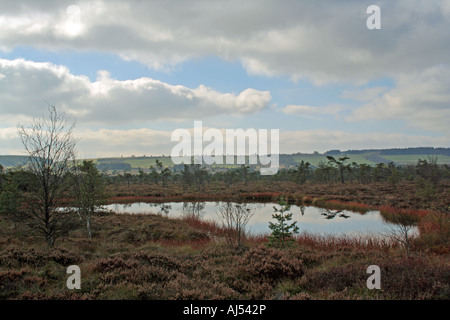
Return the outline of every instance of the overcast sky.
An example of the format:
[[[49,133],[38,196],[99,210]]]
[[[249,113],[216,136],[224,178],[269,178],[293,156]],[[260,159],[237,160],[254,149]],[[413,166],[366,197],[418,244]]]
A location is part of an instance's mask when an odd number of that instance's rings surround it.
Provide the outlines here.
[[[0,5],[0,154],[24,154],[17,133],[17,124],[29,124],[34,117],[45,116],[49,103],[77,122],[78,148],[80,157],[88,157],[169,154],[175,143],[170,141],[171,132],[178,128],[192,128],[195,121],[203,121],[203,126],[224,129],[280,129],[280,153],[359,149],[427,146],[450,147],[450,0],[346,1],[267,1],[263,0],[229,1],[61,1],[2,1]],[[377,4],[381,10],[381,30],[369,30],[366,25],[368,5]]]

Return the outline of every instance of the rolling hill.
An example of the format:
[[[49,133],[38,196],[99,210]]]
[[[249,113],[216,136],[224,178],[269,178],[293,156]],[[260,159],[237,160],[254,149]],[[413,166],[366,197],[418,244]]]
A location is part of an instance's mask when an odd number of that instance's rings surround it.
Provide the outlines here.
[[[279,160],[281,168],[288,168],[293,167],[302,161],[308,162],[313,166],[318,166],[320,162],[327,162],[327,156],[332,156],[338,158],[346,156],[350,158],[348,161],[360,164],[376,165],[378,163],[387,163],[392,162],[397,165],[402,165],[415,164],[419,159],[426,160],[435,158],[438,164],[445,164],[450,165],[450,148],[443,148],[421,147],[420,148],[388,149],[346,150],[348,151],[332,150],[322,153],[305,154],[307,153],[280,154]],[[157,160],[161,161],[164,166],[171,167],[175,166],[169,156],[132,156],[130,157],[125,157],[103,158],[93,159],[101,170],[134,171],[139,169],[148,170],[151,166],[155,166]],[[27,156],[0,155],[0,163],[4,168],[8,168],[22,165],[27,161]],[[232,167],[237,165],[222,165],[214,164],[213,167]]]

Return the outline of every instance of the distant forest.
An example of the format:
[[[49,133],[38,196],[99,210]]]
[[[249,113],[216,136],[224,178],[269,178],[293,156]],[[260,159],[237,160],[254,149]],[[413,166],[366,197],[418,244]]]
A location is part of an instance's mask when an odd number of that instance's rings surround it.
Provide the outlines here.
[[[413,148],[403,148],[381,149],[374,149],[352,150],[344,151],[336,150],[332,150],[325,152],[325,155],[353,154],[357,154],[376,153],[380,155],[443,155],[450,156],[450,148],[444,148],[422,147],[415,147]]]

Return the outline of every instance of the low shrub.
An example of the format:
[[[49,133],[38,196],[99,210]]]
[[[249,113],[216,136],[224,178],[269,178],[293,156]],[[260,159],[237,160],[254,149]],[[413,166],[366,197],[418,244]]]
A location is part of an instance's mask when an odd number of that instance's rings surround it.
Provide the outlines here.
[[[295,257],[289,256],[288,252],[273,248],[268,248],[265,246],[260,246],[251,249],[240,258],[240,264],[244,274],[251,279],[261,282],[266,282],[273,283],[283,278],[295,278],[303,276],[303,262]]]
[[[97,261],[95,265],[94,265],[92,269],[97,272],[105,273],[111,271],[123,269],[136,268],[138,265],[137,261],[133,260],[125,260],[121,258],[105,258]]]
[[[355,264],[347,264],[349,265],[333,266],[323,270],[316,271],[316,270],[306,273],[304,277],[299,282],[299,288],[310,293],[331,292],[340,292],[348,288],[356,287],[359,288],[364,288],[366,285],[367,276],[366,271],[366,267]]]
[[[13,267],[19,268],[17,267],[27,266],[36,267],[45,265],[48,261],[53,261],[61,265],[68,266],[83,261],[83,258],[79,254],[60,248],[55,248],[39,251],[33,248],[28,249],[26,250],[13,246],[6,249],[0,256],[0,266]]]
[[[132,255],[131,254],[131,258],[138,261],[142,264],[149,266],[158,267],[168,270],[172,270],[181,271],[192,268],[192,265],[188,262],[181,262],[177,259],[173,257],[167,255],[156,253],[149,253],[141,251]]]
[[[225,300],[236,299],[240,296],[236,291],[229,287],[225,284],[220,282],[211,282],[210,280],[206,279],[191,278],[181,274],[174,279],[168,282],[163,293],[162,299],[189,300]]]
[[[406,299],[410,300],[415,299],[443,299],[448,300],[450,297],[450,267],[446,264],[437,264],[418,258],[390,260],[381,267],[382,287],[384,294],[387,299]]]

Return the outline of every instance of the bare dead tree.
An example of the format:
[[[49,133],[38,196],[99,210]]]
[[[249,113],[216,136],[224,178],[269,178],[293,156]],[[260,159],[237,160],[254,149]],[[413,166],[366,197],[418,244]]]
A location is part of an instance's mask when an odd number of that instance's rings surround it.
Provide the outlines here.
[[[219,205],[218,212],[220,219],[221,217],[222,225],[226,232],[225,239],[228,246],[232,248],[237,249],[242,248],[245,237],[245,229],[247,224],[255,212],[249,208],[248,208],[246,204],[235,204],[231,202],[224,202]]]
[[[69,123],[63,115],[58,114],[54,106],[49,106],[49,118],[34,119],[29,129],[19,124],[18,133],[29,157],[26,167],[33,175],[35,180],[31,182],[31,191],[25,194],[25,200],[27,207],[26,213],[31,219],[30,225],[33,229],[37,229],[45,238],[49,246],[53,246],[57,238],[67,231],[68,223],[65,222],[67,214],[58,209],[62,201],[66,197],[71,186],[69,176],[71,171],[74,167],[73,163],[75,159],[75,148],[77,141],[73,136],[75,122]]]
[[[398,214],[392,214],[389,219],[391,226],[387,232],[387,236],[393,240],[399,243],[404,247],[405,251],[406,257],[410,257],[411,248],[413,241],[415,237],[414,232],[416,228],[418,221],[418,217],[413,215],[396,213]]]

